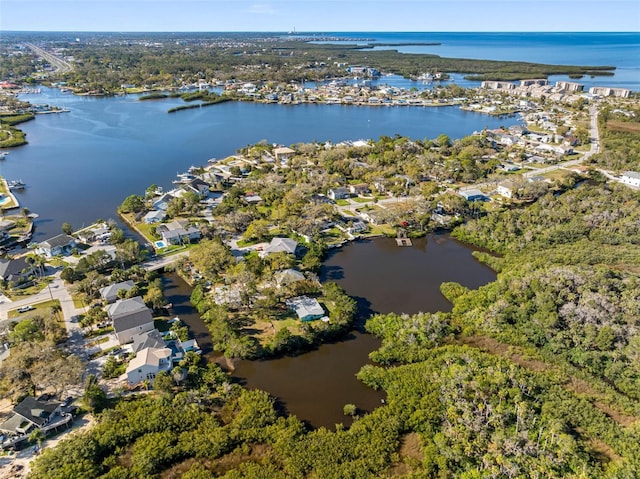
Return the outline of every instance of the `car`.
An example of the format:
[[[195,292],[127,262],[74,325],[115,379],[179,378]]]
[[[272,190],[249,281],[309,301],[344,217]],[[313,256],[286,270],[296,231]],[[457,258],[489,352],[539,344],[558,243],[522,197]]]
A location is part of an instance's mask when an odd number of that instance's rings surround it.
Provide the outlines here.
[[[29,305],[25,306],[24,306],[17,309],[18,312],[21,313],[27,312],[35,309],[33,306]]]

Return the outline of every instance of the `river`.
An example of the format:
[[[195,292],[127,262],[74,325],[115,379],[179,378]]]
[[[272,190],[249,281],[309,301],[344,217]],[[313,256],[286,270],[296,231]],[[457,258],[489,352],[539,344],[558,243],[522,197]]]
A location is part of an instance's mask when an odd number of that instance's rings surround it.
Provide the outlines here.
[[[27,185],[25,191],[15,193],[21,205],[40,215],[36,223],[35,241],[41,241],[60,233],[62,223],[69,222],[76,230],[99,219],[115,218],[118,205],[130,194],[142,194],[152,183],[169,188],[177,172],[184,172],[190,165],[203,165],[212,157],[221,158],[234,154],[238,149],[262,140],[287,145],[299,142],[357,140],[397,134],[414,138],[434,138],[443,133],[457,139],[478,130],[519,123],[517,118],[499,118],[460,110],[456,107],[366,107],[331,105],[288,105],[229,102],[202,109],[189,110],[168,114],[167,109],[183,103],[178,99],[139,101],[136,95],[106,98],[80,97],[54,89],[43,88],[41,93],[20,96],[34,103],[55,105],[71,110],[67,113],[38,115],[35,120],[19,125],[26,133],[29,144],[10,150],[10,155],[0,162],[0,176],[10,179],[22,179]]]
[[[386,238],[355,242],[331,253],[324,263],[321,275],[321,281],[335,281],[358,301],[361,319],[373,313],[404,312],[411,314],[421,311],[450,311],[451,305],[439,291],[440,283],[448,281],[456,281],[470,288],[476,288],[496,279],[493,271],[473,258],[471,248],[456,241],[446,234],[432,234],[414,241],[411,248],[396,246],[395,240]],[[351,420],[343,415],[343,405],[353,402],[361,411],[369,411],[381,404],[384,395],[365,386],[356,379],[355,375],[363,365],[369,362],[368,354],[380,346],[377,338],[356,329],[340,342],[322,345],[317,349],[299,356],[257,361],[236,361],[233,377],[245,387],[263,389],[277,398],[282,409],[306,421],[312,426],[333,428],[337,423],[349,424]],[[174,312],[184,320],[211,360],[220,356],[213,352],[206,327],[189,302],[190,289],[176,274],[165,275],[165,293],[174,307]]]

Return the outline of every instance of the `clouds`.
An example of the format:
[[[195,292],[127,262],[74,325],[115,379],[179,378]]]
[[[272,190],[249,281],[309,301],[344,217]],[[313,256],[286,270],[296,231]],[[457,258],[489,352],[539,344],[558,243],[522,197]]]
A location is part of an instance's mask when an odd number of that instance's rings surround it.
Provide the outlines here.
[[[277,9],[276,9],[270,4],[258,3],[260,4],[251,4],[241,11],[248,14],[261,15],[273,15],[277,13]]]

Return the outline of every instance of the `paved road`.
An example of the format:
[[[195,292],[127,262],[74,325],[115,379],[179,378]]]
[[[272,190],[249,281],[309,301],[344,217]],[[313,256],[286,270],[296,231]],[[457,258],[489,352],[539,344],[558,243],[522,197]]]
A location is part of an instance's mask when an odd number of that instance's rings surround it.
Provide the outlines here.
[[[55,68],[57,72],[62,73],[68,72],[74,69],[72,65],[61,58],[53,54],[42,49],[31,43],[25,43],[26,46],[32,50],[35,54],[44,59],[48,62]]]

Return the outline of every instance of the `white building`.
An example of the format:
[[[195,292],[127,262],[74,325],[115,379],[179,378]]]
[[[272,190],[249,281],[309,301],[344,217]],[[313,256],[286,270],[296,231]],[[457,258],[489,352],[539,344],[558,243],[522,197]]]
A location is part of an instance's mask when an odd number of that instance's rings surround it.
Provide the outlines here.
[[[621,182],[630,186],[636,187],[640,187],[640,173],[633,171],[626,171],[621,177]]]
[[[158,349],[154,348],[146,348],[137,353],[136,357],[130,361],[126,371],[127,379],[130,385],[134,385],[146,381],[152,384],[155,378],[160,371],[170,371],[172,367],[171,355],[172,355],[171,349],[167,348]]]

